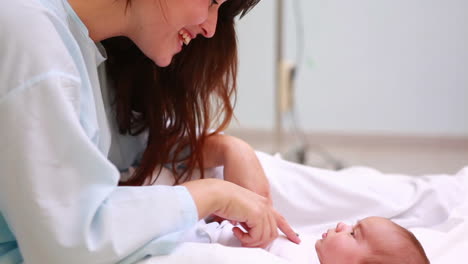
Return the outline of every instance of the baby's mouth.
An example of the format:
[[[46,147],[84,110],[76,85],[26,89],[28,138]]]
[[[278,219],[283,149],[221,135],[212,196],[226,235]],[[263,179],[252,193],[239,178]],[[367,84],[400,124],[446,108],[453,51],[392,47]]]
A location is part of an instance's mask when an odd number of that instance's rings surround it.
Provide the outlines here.
[[[322,239],[325,239],[327,237],[328,233],[323,233],[322,235]]]

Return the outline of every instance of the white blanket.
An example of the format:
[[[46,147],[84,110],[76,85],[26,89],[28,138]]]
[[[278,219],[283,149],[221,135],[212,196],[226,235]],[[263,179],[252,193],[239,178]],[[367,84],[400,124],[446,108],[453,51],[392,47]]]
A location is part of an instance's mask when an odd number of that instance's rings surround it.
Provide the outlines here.
[[[295,230],[299,233],[302,240],[301,245],[296,245],[281,237],[274,241],[267,250],[242,248],[232,234],[230,224],[224,223],[220,225],[201,222],[185,236],[184,241],[170,255],[153,257],[143,261],[138,264],[201,263],[207,264],[214,263],[319,263],[314,246],[315,242],[326,229],[334,227],[338,221],[353,223],[368,216],[380,216],[389,218],[412,231],[421,242],[432,264],[460,263],[460,260],[468,260],[468,176],[468,167],[453,175],[444,175],[412,176],[383,174],[370,168],[354,167],[339,171],[324,170],[295,164],[261,153],[257,153],[271,184],[271,189],[274,205],[288,220]],[[222,178],[222,167],[208,172],[211,177]],[[159,185],[170,182],[170,175],[162,175],[158,181]]]

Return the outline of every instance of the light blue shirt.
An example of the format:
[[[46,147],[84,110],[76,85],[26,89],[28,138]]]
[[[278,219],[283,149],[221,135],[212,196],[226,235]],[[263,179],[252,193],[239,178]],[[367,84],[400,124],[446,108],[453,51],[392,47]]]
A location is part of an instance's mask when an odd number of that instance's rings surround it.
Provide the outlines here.
[[[0,180],[0,263],[53,264],[133,263],[147,256],[166,254],[177,244],[181,232],[196,224],[198,218],[196,206],[186,187],[176,186],[118,187],[119,171],[115,165],[121,167],[131,159],[144,145],[140,139],[118,136],[107,103],[107,83],[98,70],[98,66],[105,60],[89,36],[87,29],[65,0],[9,0],[2,2],[0,9]],[[108,156],[113,156],[114,164],[108,160]]]

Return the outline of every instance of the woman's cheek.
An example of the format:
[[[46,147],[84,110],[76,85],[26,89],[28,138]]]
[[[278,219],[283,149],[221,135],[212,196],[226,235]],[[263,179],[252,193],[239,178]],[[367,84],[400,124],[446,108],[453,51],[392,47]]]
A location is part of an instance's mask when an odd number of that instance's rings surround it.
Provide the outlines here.
[[[197,6],[192,9],[189,9],[185,17],[186,18],[185,25],[197,25],[201,24],[206,21],[209,15],[209,6],[199,7],[201,6]]]

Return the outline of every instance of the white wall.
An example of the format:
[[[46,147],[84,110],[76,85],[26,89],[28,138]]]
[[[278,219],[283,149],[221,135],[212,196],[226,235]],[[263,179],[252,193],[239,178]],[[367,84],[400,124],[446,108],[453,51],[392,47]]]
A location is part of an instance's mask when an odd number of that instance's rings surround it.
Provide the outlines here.
[[[454,136],[468,136],[468,0],[363,0],[349,1],[327,0],[286,0],[287,25],[285,30],[287,34],[286,55],[289,59],[295,60],[295,31],[292,7],[293,1],[300,1],[305,24],[305,53],[296,85],[296,99],[298,115],[302,125],[306,130],[316,132],[373,133],[385,133]],[[236,114],[241,127],[268,129],[274,126],[275,20],[276,0],[263,0],[253,11],[238,23],[240,54],[239,90]]]

